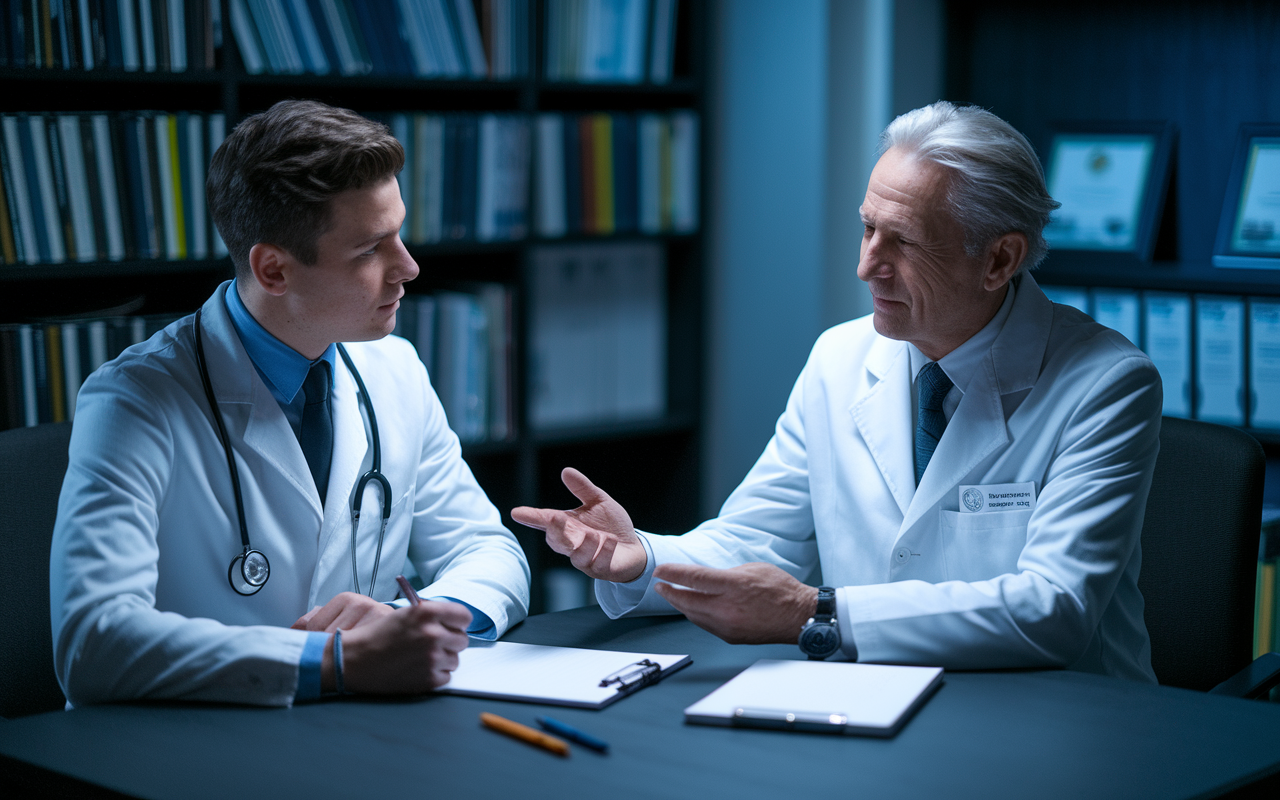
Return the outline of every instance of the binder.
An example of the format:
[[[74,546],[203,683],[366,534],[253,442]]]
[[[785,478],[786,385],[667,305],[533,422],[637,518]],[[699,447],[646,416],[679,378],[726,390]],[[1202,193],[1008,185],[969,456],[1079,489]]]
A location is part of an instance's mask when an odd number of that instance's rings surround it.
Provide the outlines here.
[[[1120,333],[1136,346],[1141,342],[1140,327],[1140,306],[1139,295],[1135,290],[1123,289],[1092,289],[1091,296],[1095,321]]]
[[[1055,303],[1072,307],[1086,314],[1090,314],[1089,301],[1089,294],[1087,289],[1074,287],[1064,287],[1047,285],[1041,287],[1048,299]]]
[[[1144,294],[1144,315],[1145,339],[1143,348],[1158,369],[1163,383],[1163,415],[1190,419],[1192,373],[1191,364],[1192,342],[1190,297],[1182,294],[1153,292]]]
[[[1280,302],[1251,299],[1249,303],[1249,381],[1250,391],[1249,426],[1256,428],[1280,429]]]
[[[1196,318],[1196,415],[1198,419],[1224,424],[1241,426],[1245,424],[1244,391],[1245,355],[1244,330],[1245,326],[1244,299],[1237,297],[1196,296],[1195,300]]]
[[[686,723],[888,737],[895,735],[943,682],[943,668],[836,662],[761,660],[684,711]]]
[[[446,694],[584,708],[599,709],[654,683],[693,662],[690,656],[609,651],[504,642],[473,641],[459,656],[460,663],[449,683],[437,691]]]

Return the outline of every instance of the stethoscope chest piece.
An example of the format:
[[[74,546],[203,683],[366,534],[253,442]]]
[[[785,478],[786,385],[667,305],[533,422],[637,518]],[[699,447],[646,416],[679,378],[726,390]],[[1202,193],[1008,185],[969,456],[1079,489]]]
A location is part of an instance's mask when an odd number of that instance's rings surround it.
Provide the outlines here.
[[[237,593],[247,596],[256,594],[266,583],[270,574],[270,567],[268,559],[261,551],[250,549],[235,557],[229,565],[228,578],[232,587]]]

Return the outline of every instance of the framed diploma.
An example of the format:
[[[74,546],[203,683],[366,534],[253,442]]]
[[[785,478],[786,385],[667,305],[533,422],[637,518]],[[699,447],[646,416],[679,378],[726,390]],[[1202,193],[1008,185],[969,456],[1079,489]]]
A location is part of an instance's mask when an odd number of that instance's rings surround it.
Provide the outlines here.
[[[1280,269],[1280,124],[1246,124],[1241,126],[1236,146],[1213,257],[1214,267],[1236,268]]]
[[[1169,165],[1173,147],[1173,127],[1167,123],[1114,122],[1058,124],[1048,152],[1047,180],[1050,195],[1062,205],[1052,215],[1044,234],[1053,252],[1085,251],[1093,258],[1151,261],[1168,181]]]

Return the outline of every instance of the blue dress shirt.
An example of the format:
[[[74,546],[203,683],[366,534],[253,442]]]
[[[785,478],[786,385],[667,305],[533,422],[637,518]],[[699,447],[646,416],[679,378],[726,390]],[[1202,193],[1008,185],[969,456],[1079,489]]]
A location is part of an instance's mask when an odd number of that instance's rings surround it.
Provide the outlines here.
[[[299,436],[305,400],[301,388],[312,365],[321,359],[329,362],[331,377],[336,372],[336,345],[331,344],[316,361],[309,360],[267,331],[251,314],[238,294],[237,284],[234,280],[225,295],[225,301],[232,323],[254,367],[280,406],[295,435]],[[311,632],[304,646],[300,662],[298,687],[295,694],[295,701],[318,699],[321,695],[321,667],[324,648],[330,635],[323,632]],[[461,604],[472,613],[472,621],[467,631],[470,636],[486,640],[496,640],[496,628],[488,616],[467,603],[449,597],[432,597],[433,600],[445,600]]]

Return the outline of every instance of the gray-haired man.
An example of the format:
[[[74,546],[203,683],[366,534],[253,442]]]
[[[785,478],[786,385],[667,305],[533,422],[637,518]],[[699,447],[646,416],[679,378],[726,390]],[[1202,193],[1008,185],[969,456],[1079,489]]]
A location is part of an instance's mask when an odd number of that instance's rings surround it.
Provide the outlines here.
[[[597,596],[609,615],[680,612],[730,642],[795,642],[813,658],[842,653],[845,658],[966,668],[1060,666],[1154,682],[1137,581],[1142,520],[1158,447],[1162,390],[1153,364],[1125,339],[1072,309],[1051,304],[1027,272],[1047,251],[1041,232],[1055,203],[1047,194],[1041,167],[1025,137],[988,111],[941,102],[901,116],[887,128],[861,211],[864,234],[858,273],[873,294],[874,314],[834,327],[819,338],[762,456],[716,517],[678,538],[636,532],[625,510],[574,469],[565,470],[564,482],[584,504],[574,511],[516,508],[513,518],[546,531],[548,544],[598,581]]]

